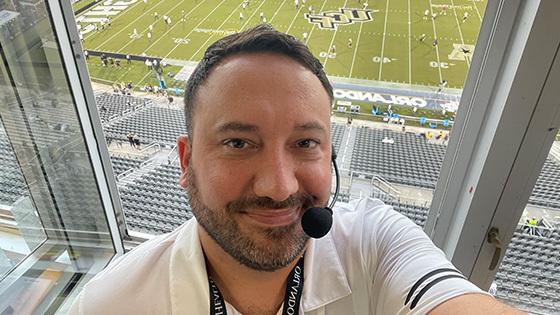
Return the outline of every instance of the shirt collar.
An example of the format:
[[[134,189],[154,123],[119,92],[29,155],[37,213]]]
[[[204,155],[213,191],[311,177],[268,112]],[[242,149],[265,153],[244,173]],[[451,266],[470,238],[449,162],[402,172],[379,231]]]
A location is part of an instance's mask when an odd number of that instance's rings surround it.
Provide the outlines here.
[[[302,306],[304,313],[313,310],[347,296],[352,293],[345,271],[342,265],[332,237],[331,231],[327,235],[320,239],[310,239],[308,248],[306,249],[304,268],[304,285],[302,301]]]
[[[174,243],[171,256],[169,275],[171,305],[173,314],[205,314],[209,312],[209,288],[204,256],[198,234],[198,222],[193,218],[186,223]],[[324,237],[318,240],[310,239],[305,255],[304,270],[304,287],[302,299],[302,311],[307,312],[313,310],[347,296],[352,293],[344,270],[334,244],[331,233],[329,233]]]
[[[172,251],[169,268],[170,298],[171,302],[172,314],[208,314],[210,305],[209,302],[209,287],[205,261],[198,234],[198,222],[193,218],[187,222],[175,241]]]

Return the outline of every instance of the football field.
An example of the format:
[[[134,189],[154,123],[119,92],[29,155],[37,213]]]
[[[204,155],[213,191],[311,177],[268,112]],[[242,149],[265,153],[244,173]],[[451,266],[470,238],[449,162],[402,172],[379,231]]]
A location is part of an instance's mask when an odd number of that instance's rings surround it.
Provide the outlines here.
[[[372,1],[365,5],[363,0],[306,0],[305,5],[299,0],[297,8],[293,0],[251,0],[245,9],[242,0],[128,0],[115,1],[105,0],[76,16],[83,35],[83,45],[86,50],[154,57],[170,60],[169,64],[181,64],[177,61],[199,61],[207,47],[222,36],[252,27],[265,20],[279,30],[290,34],[306,42],[315,55],[322,61],[329,76],[363,80],[384,81],[405,84],[436,86],[442,81],[447,81],[447,87],[462,88],[466,76],[484,12],[486,1],[478,0],[396,0]],[[101,25],[100,19],[111,18],[111,25]],[[170,24],[164,21],[164,16],[170,17]],[[143,79],[149,76],[148,71]]]

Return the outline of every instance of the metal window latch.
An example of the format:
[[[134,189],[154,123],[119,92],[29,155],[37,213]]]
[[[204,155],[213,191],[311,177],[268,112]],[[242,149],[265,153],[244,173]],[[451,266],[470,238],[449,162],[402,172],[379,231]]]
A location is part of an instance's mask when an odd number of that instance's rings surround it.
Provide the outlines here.
[[[498,264],[499,260],[501,256],[502,248],[502,243],[499,237],[499,229],[495,227],[492,227],[489,231],[487,235],[487,239],[488,243],[492,244],[495,246],[495,250],[489,267],[489,270],[494,270]]]

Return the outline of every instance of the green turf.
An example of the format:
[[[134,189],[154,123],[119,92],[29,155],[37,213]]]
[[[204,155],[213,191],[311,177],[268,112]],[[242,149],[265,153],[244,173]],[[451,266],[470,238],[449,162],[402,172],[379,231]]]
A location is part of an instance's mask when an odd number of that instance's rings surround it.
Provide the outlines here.
[[[148,0],[148,5],[140,0],[114,17],[111,28],[86,34],[84,44],[85,49],[124,53],[198,62],[207,46],[227,33],[242,30],[260,23],[260,11],[278,29],[302,39],[304,32],[309,34],[307,43],[313,52],[325,65],[327,73],[332,76],[432,86],[436,86],[442,79],[448,81],[448,87],[462,88],[469,64],[462,53],[457,55],[464,60],[455,60],[451,55],[454,45],[474,45],[477,37],[486,2],[481,0],[402,0],[372,1],[368,6],[372,11],[373,21],[338,26],[337,30],[321,29],[303,18],[311,4],[317,13],[337,10],[341,8],[363,8],[357,0],[307,0],[305,8],[295,9],[293,0],[252,0],[248,9],[241,9],[242,0]],[[438,16],[435,20],[423,18],[424,11],[430,8],[439,13],[443,4],[449,5],[446,14]],[[135,81],[139,83],[148,80],[148,76],[133,72]],[[330,58],[327,53],[332,44],[336,45],[336,57]],[[173,22],[169,28],[161,18],[164,14],[170,16]],[[99,77],[109,80],[118,75],[106,71]],[[154,27],[153,38],[148,40],[146,34],[151,23]],[[134,29],[140,34],[140,38],[130,39]],[[436,33],[439,42],[436,48],[431,45]],[[470,13],[468,18],[463,24],[462,19],[464,11]],[[424,43],[418,40],[421,34],[427,34]],[[185,13],[186,21],[180,22],[182,9]],[[158,12],[160,19],[154,20],[154,12]],[[240,21],[239,12],[243,12],[244,20]],[[349,37],[354,44],[348,48]]]
[[[113,66],[104,66],[102,65],[99,57],[95,57],[91,56],[87,62],[90,78],[94,81],[106,84],[112,84],[116,82],[120,83],[123,82],[125,83],[132,82],[136,90],[148,83],[155,85],[157,84],[157,80],[155,72],[147,68],[143,62],[134,61],[129,64],[124,61],[121,62],[119,67]],[[184,82],[180,81],[175,81],[166,74],[170,72],[175,74],[182,68],[178,66],[166,66],[164,72],[168,88],[173,88],[175,87],[184,88]],[[136,79],[139,78],[146,78],[139,83]]]

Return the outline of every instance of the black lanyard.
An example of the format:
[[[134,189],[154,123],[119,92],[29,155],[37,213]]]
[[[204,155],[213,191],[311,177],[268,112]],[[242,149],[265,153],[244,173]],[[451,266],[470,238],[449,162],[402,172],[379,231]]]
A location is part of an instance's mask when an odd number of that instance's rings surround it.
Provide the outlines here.
[[[295,315],[299,314],[299,309],[303,288],[304,264],[304,258],[302,256],[296,265],[289,274],[286,288],[282,314],[285,315]],[[227,312],[224,299],[219,290],[210,276],[208,276],[210,295],[210,315],[227,315]]]

